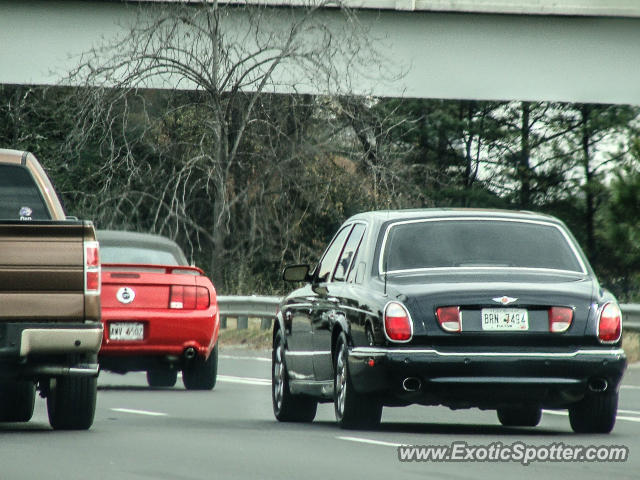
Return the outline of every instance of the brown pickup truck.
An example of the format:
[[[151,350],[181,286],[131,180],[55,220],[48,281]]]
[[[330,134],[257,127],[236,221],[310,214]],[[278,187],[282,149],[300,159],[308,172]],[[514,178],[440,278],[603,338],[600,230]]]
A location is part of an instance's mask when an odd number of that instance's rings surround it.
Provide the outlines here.
[[[0,422],[27,422],[33,415],[36,389],[46,398],[49,420],[53,429],[88,429],[93,423],[96,399],[98,370],[97,357],[102,338],[102,325],[100,319],[100,272],[99,251],[92,223],[67,217],[48,177],[34,156],[27,152],[0,149]]]

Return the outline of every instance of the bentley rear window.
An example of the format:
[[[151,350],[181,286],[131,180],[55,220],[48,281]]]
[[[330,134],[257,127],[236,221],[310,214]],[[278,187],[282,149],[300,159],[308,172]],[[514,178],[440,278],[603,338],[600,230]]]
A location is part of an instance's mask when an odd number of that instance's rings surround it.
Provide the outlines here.
[[[20,220],[24,221],[37,220],[50,220],[51,217],[46,207],[39,190],[29,171],[25,168],[20,166],[6,165],[0,165],[0,218],[7,220]]]
[[[562,270],[584,273],[584,269],[568,238],[559,227],[546,223],[488,219],[423,221],[400,223],[389,226],[384,244],[384,254],[380,270],[388,272],[436,268],[524,268]]]

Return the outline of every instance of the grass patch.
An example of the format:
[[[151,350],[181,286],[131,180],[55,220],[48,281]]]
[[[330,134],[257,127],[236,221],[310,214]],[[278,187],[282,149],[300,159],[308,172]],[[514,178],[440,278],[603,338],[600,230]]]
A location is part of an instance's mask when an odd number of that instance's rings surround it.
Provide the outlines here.
[[[640,333],[629,331],[623,332],[623,339],[622,346],[625,352],[628,362],[631,363],[637,362],[640,358]]]
[[[258,328],[251,328],[239,330],[226,328],[228,329],[220,329],[219,342],[221,346],[236,346],[238,345],[245,346],[252,349],[267,349],[271,348],[272,340],[272,329],[263,330]]]

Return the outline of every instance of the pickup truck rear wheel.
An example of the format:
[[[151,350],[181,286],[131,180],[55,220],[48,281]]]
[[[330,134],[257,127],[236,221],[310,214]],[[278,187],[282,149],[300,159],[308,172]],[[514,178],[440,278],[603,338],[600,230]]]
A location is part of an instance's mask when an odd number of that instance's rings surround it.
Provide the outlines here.
[[[503,426],[535,427],[540,423],[542,413],[541,408],[535,406],[528,406],[504,408],[497,409],[497,415],[500,422]]]
[[[0,422],[28,422],[31,418],[34,412],[35,396],[35,385],[34,381],[17,380],[8,380],[0,383]]]
[[[362,429],[375,428],[380,423],[383,407],[381,402],[376,398],[359,394],[353,387],[348,366],[348,352],[346,335],[341,332],[336,345],[334,363],[334,407],[336,420],[341,428],[350,429]]]
[[[147,381],[149,386],[154,387],[172,387],[176,385],[177,379],[177,370],[173,369],[165,368],[167,369],[161,369],[151,370],[147,371]]]
[[[90,428],[93,422],[95,411],[97,392],[97,377],[60,377],[51,380],[47,403],[49,422],[54,430],[85,430]]]
[[[183,370],[183,381],[184,385],[187,390],[212,390],[215,386],[217,378],[218,352],[218,344],[216,343],[207,361],[197,358],[186,364]]]
[[[581,401],[573,405],[569,409],[569,418],[572,429],[577,433],[610,433],[614,427],[617,415],[618,397],[618,392],[607,392],[605,393],[589,394]]]

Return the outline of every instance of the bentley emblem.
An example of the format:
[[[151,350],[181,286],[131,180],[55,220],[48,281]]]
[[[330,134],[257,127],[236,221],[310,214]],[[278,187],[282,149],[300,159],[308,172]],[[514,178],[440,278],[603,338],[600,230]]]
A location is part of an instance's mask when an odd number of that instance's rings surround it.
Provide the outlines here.
[[[134,298],[135,298],[135,294],[134,290],[128,287],[121,287],[117,292],[116,297],[118,301],[124,304],[128,304],[132,302],[133,302]]]
[[[503,305],[508,305],[517,301],[519,299],[506,296],[501,296],[503,297],[496,297],[492,299],[495,302],[500,303]]]

